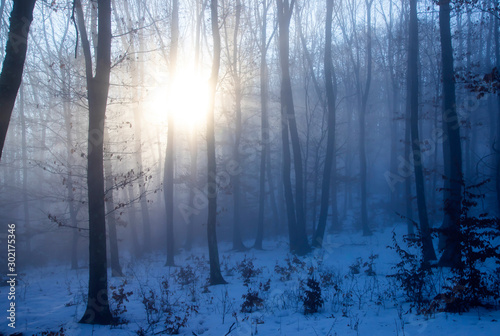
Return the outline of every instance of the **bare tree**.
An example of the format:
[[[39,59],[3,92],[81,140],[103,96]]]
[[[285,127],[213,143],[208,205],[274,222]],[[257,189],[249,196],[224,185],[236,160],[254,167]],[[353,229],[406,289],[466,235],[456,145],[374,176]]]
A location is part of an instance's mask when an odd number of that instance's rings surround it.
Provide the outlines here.
[[[104,196],[103,152],[104,125],[107,103],[111,62],[111,7],[110,0],[98,0],[97,27],[98,31],[95,61],[95,75],[94,71],[90,45],[87,34],[82,6],[80,0],[75,0],[75,8],[77,15],[77,20],[85,61],[89,115],[88,144],[88,158],[87,176],[89,215],[89,282],[87,307],[79,323],[98,324],[108,325],[112,323],[113,317],[110,311],[108,297],[108,290],[106,246],[106,226]]]
[[[165,159],[165,173],[164,180],[165,182],[164,193],[166,209],[167,239],[167,257],[166,266],[174,266],[174,219],[173,215],[174,205],[174,172],[175,146],[174,142],[175,128],[174,111],[169,111],[168,122],[168,128],[167,149]],[[179,5],[178,0],[173,0],[172,3],[171,40],[170,49],[170,61],[169,65],[170,75],[170,90],[173,87],[176,74],[177,60],[177,54],[179,38]]]
[[[289,28],[295,0],[277,0],[279,41],[279,54],[281,70],[281,106],[283,161],[283,178],[285,198],[287,210],[289,234],[290,236],[290,247],[292,251],[300,255],[308,254],[310,249],[307,237],[305,224],[304,199],[303,167],[301,150],[295,115],[290,73],[289,58]],[[291,163],[289,133],[293,152],[295,179],[295,198],[294,200],[291,182]]]
[[[332,56],[332,27],[333,5],[333,0],[327,0],[326,7],[325,36],[324,70],[325,74],[325,83],[327,103],[328,122],[328,129],[326,153],[321,193],[321,204],[318,225],[313,240],[313,245],[317,247],[322,247],[328,212],[329,204],[330,182],[336,183],[335,179],[336,169],[335,151],[336,103],[336,93],[337,89],[336,78],[333,65]],[[332,193],[336,193],[335,185],[332,189]],[[332,202],[332,207],[336,206],[336,202]],[[336,194],[331,196],[336,198]],[[332,210],[336,213],[336,209]]]
[[[1,158],[6,136],[15,102],[18,91],[21,84],[24,65],[26,57],[29,30],[33,17],[33,11],[36,0],[14,0],[10,20],[9,35],[6,46],[6,50],[0,75],[0,158]]]
[[[420,229],[423,242],[423,257],[425,262],[436,259],[429,228],[429,224],[425,194],[422,154],[420,146],[418,120],[419,100],[418,102],[419,88],[418,59],[419,55],[418,24],[417,7],[417,0],[410,0],[410,10],[409,33],[407,93],[407,102],[406,107],[411,119],[411,139],[413,155],[413,167],[414,167]]]
[[[106,190],[105,195],[105,203],[107,215],[106,215],[108,231],[110,258],[110,265],[113,277],[122,277],[123,274],[119,259],[118,240],[117,235],[115,211],[115,205],[113,193],[114,189],[114,182],[111,160],[109,156],[104,162],[105,186]],[[107,127],[104,130],[104,136],[105,150],[112,154],[109,138],[109,133]]]
[[[444,219],[442,227],[446,232],[440,236],[440,248],[444,249],[443,253],[440,259],[440,264],[444,266],[452,266],[460,264],[460,247],[459,242],[453,239],[446,238],[455,236],[454,232],[458,229],[462,198],[462,158],[459,122],[456,109],[455,77],[453,52],[450,21],[450,0],[440,0],[439,19],[441,43],[443,97],[443,117],[444,133],[448,139],[443,142],[443,148],[445,172],[445,188]]]
[[[226,283],[221,273],[218,251],[216,231],[217,199],[216,164],[215,141],[215,122],[214,118],[215,104],[215,99],[220,65],[221,43],[218,19],[218,0],[211,0],[210,4],[211,16],[211,26],[213,41],[213,48],[214,48],[211,74],[209,82],[210,86],[209,97],[209,110],[207,116],[207,130],[206,134],[207,144],[207,186],[208,208],[207,231],[210,266],[210,284],[214,285]]]
[[[259,184],[259,207],[257,229],[257,233],[254,247],[258,249],[262,249],[262,242],[264,234],[265,193],[266,170],[266,166],[270,166],[270,162],[267,162],[267,158],[270,151],[270,135],[268,110],[269,80],[267,57],[267,53],[271,39],[268,40],[267,33],[267,29],[268,13],[271,5],[271,1],[265,0],[262,3],[262,8],[260,32],[260,41],[259,45],[260,53],[260,96],[261,118],[261,146],[260,161]],[[270,173],[267,178],[270,179]],[[273,192],[271,186],[270,191]]]
[[[365,0],[366,8],[367,25],[366,32],[366,71],[367,71],[365,83],[363,88],[361,91],[361,104],[359,121],[360,129],[359,151],[360,161],[361,197],[361,218],[363,233],[364,236],[373,235],[368,224],[367,193],[367,170],[366,147],[366,130],[365,132],[366,124],[366,113],[372,77],[372,35],[371,8],[374,0]]]

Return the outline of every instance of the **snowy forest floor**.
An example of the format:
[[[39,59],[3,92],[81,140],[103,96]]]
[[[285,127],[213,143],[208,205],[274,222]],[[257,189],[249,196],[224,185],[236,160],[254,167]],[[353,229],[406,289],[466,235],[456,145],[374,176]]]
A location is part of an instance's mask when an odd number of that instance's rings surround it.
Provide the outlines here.
[[[233,252],[228,243],[219,243],[219,249],[222,272],[228,285],[206,287],[209,270],[207,249],[201,248],[175,255],[178,267],[165,267],[165,255],[154,254],[136,261],[122,255],[123,278],[109,278],[111,307],[124,322],[116,326],[91,326],[77,323],[85,309],[88,277],[88,269],[70,270],[68,265],[27,268],[18,277],[16,304],[16,329],[9,328],[5,316],[0,326],[0,335],[9,335],[16,332],[26,335],[139,335],[163,335],[177,331],[182,335],[379,335],[495,335],[500,327],[500,311],[480,308],[459,315],[436,311],[418,315],[405,299],[403,292],[393,278],[387,277],[398,260],[397,254],[386,246],[391,245],[392,229],[400,239],[405,232],[405,224],[401,223],[363,238],[358,232],[327,236],[324,250],[316,251],[305,257],[296,258],[289,254],[286,238],[264,242],[264,251],[251,249],[245,252]],[[310,272],[320,282],[324,304],[318,313],[305,315],[302,297]],[[0,310],[6,317],[8,287],[4,286],[0,288]],[[435,283],[429,285],[438,288],[445,282],[446,270],[434,275]],[[242,304],[247,301],[246,309],[252,312],[242,312]],[[242,297],[249,292],[257,292],[256,296]]]

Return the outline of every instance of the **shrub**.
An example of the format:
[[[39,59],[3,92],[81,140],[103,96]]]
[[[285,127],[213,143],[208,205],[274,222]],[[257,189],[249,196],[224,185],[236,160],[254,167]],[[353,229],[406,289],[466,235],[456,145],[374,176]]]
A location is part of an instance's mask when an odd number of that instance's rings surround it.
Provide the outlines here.
[[[193,305],[191,306],[187,306],[185,311],[183,314],[177,313],[170,311],[168,312],[164,322],[165,328],[162,332],[163,332],[169,335],[175,335],[179,334],[180,329],[186,326],[189,317],[193,312],[198,313],[198,306]]]
[[[190,265],[185,266],[187,267],[180,267],[180,268],[175,274],[175,278],[178,284],[179,284],[183,287],[187,285],[193,284],[197,279],[197,277],[193,269]]]
[[[287,266],[281,266],[277,264],[276,265],[274,271],[282,276],[279,278],[283,281],[291,280],[291,274],[297,272],[298,268],[302,268],[305,266],[305,262],[301,261],[297,256],[293,255],[291,260],[290,256],[288,256],[285,260],[287,264],[285,265]]]
[[[301,286],[304,291],[302,297],[304,309],[304,314],[311,314],[315,313],[323,306],[324,302],[322,298],[321,292],[321,288],[318,281],[314,277],[310,276],[308,279],[306,284],[307,288],[304,287],[302,282]]]
[[[423,244],[421,235],[419,233],[412,235],[404,235],[403,242],[407,245],[407,249],[402,248],[397,241],[395,231],[392,236],[393,245],[387,247],[396,251],[401,260],[392,268],[396,270],[396,273],[388,275],[388,277],[395,278],[399,283],[408,301],[412,303],[412,307],[416,307],[418,312],[428,305],[432,296],[429,285],[432,271],[428,265],[423,262],[422,253]],[[416,249],[415,253],[409,252],[412,247]]]
[[[258,291],[252,291],[249,287],[247,293],[242,295],[242,296],[245,300],[242,305],[241,308],[241,312],[248,313],[252,313],[253,311],[258,309],[258,308],[263,306],[264,299],[263,301],[263,299],[259,297],[259,295]]]
[[[471,308],[480,306],[487,307],[500,298],[497,286],[497,275],[500,270],[500,246],[498,242],[500,238],[500,222],[498,218],[491,218],[485,213],[475,216],[471,215],[472,209],[477,206],[477,199],[484,198],[484,194],[471,192],[472,189],[477,189],[486,182],[464,188],[461,215],[459,221],[459,230],[453,230],[455,236],[450,238],[460,242],[461,263],[452,268],[452,276],[448,278],[451,283],[443,288],[447,291],[442,295],[445,300],[445,310],[451,312],[462,312],[467,311]],[[490,266],[497,265],[495,270]]]
[[[237,264],[237,269],[238,271],[241,275],[244,280],[244,282],[247,286],[250,281],[250,278],[254,277],[262,273],[261,269],[255,267],[253,263],[253,259],[247,259],[246,256],[245,257],[241,262],[241,263]]]
[[[62,326],[59,330],[60,331],[44,331],[38,334],[41,336],[65,336],[65,330]],[[22,335],[22,333],[14,333],[16,334],[11,334],[14,335]]]
[[[119,316],[128,311],[126,307],[125,302],[129,302],[129,298],[133,293],[132,291],[126,292],[124,288],[128,281],[124,280],[118,287],[114,286],[109,286],[112,291],[112,298],[114,303],[114,307],[112,310],[112,314],[116,319],[115,323],[118,324],[126,323],[126,320],[120,317]]]

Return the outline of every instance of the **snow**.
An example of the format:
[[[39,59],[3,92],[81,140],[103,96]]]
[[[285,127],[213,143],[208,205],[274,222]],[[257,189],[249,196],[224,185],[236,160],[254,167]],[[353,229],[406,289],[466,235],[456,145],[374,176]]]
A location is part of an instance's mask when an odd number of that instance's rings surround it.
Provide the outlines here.
[[[9,335],[17,331],[28,335],[63,329],[65,335],[136,335],[140,327],[147,331],[147,335],[158,334],[163,336],[165,313],[160,312],[156,314],[161,320],[153,329],[148,327],[142,293],[147,296],[152,291],[160,302],[162,281],[168,279],[170,295],[168,299],[175,316],[184,317],[187,307],[196,306],[196,312],[190,312],[186,325],[179,330],[180,335],[226,335],[231,329],[230,335],[419,335],[498,335],[500,312],[483,309],[475,309],[461,315],[438,312],[427,316],[414,314],[393,279],[386,277],[397,260],[396,252],[387,249],[394,229],[400,238],[404,233],[405,223],[377,232],[371,237],[362,237],[358,232],[327,236],[324,250],[314,252],[295,263],[287,250],[286,238],[264,242],[265,251],[251,250],[244,252],[231,252],[229,244],[221,243],[219,249],[222,271],[228,285],[205,287],[208,274],[208,251],[204,248],[194,249],[190,252],[183,251],[175,257],[179,266],[192,266],[197,278],[194,283],[181,286],[175,278],[180,267],[165,267],[165,255],[153,254],[139,260],[132,260],[129,256],[122,257],[122,266],[126,276],[122,278],[109,278],[110,286],[119,287],[126,279],[125,292],[133,292],[124,303],[127,311],[120,315],[129,322],[115,326],[91,326],[77,323],[85,309],[88,277],[88,269],[70,270],[68,265],[26,268],[18,277],[16,304],[16,329],[8,328],[6,319],[9,300],[0,299],[0,309],[4,316],[0,328],[0,334]],[[329,272],[340,287],[322,285],[322,296],[326,303],[317,314],[305,315],[300,296],[300,280],[306,280],[312,266],[315,278],[319,280],[321,274]],[[241,306],[248,289],[236,267],[243,259],[250,260],[261,273],[250,279],[249,288],[259,291],[259,296],[264,300],[263,305],[251,313],[241,313]],[[359,260],[363,263],[369,261],[370,255],[379,255],[374,261],[375,276],[367,275],[363,266],[358,274],[352,274],[352,266]],[[288,281],[275,271],[275,266],[287,267],[286,258],[297,268]],[[269,291],[259,290],[259,284],[264,283],[271,278]],[[0,297],[7,298],[8,287],[4,286],[0,288]]]

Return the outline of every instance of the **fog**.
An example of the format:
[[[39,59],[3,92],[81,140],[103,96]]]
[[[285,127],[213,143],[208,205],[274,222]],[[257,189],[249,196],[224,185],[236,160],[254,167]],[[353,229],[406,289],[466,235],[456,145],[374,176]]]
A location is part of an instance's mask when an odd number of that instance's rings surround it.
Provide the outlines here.
[[[491,220],[486,227],[498,231],[486,241],[498,244],[500,193],[498,137],[500,129],[499,10],[496,1],[409,1],[380,0],[304,1],[265,0],[211,1],[36,1],[32,21],[21,15],[28,44],[24,64],[9,63],[9,50],[17,61],[21,59],[12,26],[13,6],[29,7],[30,1],[1,1],[0,18],[2,126],[7,131],[0,161],[0,215],[2,247],[15,235],[15,273],[28,276],[47,268],[63,271],[89,286],[65,330],[71,335],[79,330],[76,323],[110,324],[107,288],[112,306],[119,278],[145,286],[138,273],[153,270],[171,276],[188,265],[196,270],[198,288],[242,281],[227,270],[233,260],[253,261],[263,269],[288,258],[295,255],[318,272],[304,270],[298,278],[324,274],[316,263],[318,254],[336,255],[346,268],[362,256],[364,262],[377,253],[386,276],[399,259],[386,248],[393,235],[417,234],[423,247],[419,258],[437,269],[459,267],[463,241],[448,232],[460,232],[464,216]],[[18,320],[26,319],[26,333],[58,329],[25,310],[31,295],[18,300]],[[249,307],[234,310],[235,324],[206,327],[209,334],[245,334],[237,317]],[[90,302],[99,289],[105,291],[104,311],[89,317]],[[154,327],[148,316],[144,335],[159,331],[170,335],[174,330]],[[350,244],[363,247],[339,256],[335,249]],[[23,74],[19,89],[7,74],[15,70]],[[199,334],[192,321],[179,326],[185,333]],[[5,270],[12,260],[2,251],[0,269]],[[13,92],[16,105],[8,110],[7,93]],[[336,311],[325,304],[321,321]],[[206,268],[195,266],[196,257],[205,260]],[[145,321],[140,312],[127,319]],[[359,312],[369,310],[359,299]],[[17,280],[18,294],[23,283],[22,276]],[[207,305],[197,297],[201,312]],[[301,331],[312,335],[310,326]],[[12,222],[16,233],[8,231]]]

